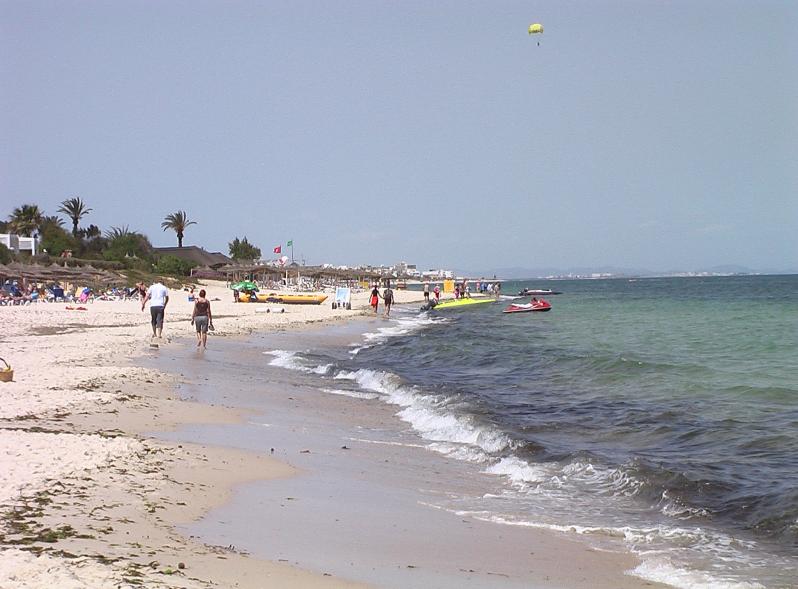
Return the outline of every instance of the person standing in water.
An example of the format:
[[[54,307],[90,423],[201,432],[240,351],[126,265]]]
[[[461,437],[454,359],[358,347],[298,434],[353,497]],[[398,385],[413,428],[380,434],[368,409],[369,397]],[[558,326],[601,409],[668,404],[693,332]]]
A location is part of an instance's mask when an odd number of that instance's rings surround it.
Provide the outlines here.
[[[370,301],[370,305],[373,307],[375,315],[377,314],[380,295],[377,284],[374,284],[373,290],[371,292]]]
[[[429,303],[430,291],[430,286],[428,281],[423,282],[423,293],[425,301],[425,303]]]
[[[156,282],[147,289],[146,294],[141,303],[141,310],[144,311],[145,306],[148,301],[150,302],[151,320],[153,335],[152,337],[162,338],[162,333],[165,314],[165,308],[169,300],[168,290],[161,282]]]
[[[199,297],[196,299],[192,316],[192,324],[196,326],[197,340],[197,347],[201,346],[204,350],[207,346],[207,337],[208,329],[212,327],[212,316],[210,302],[206,298],[206,292],[203,288],[199,293]]]
[[[392,289],[390,287],[390,283],[388,283],[383,293],[383,297],[385,308],[385,312],[384,314],[386,317],[390,316],[390,313],[393,302],[394,297]]]

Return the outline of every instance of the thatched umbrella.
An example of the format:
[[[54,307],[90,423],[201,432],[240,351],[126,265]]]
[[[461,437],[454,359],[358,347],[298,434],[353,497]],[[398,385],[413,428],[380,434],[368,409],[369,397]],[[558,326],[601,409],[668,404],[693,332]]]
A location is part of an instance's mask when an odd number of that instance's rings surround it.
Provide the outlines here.
[[[55,279],[64,280],[71,280],[78,277],[79,272],[72,268],[65,266],[61,266],[54,263],[49,266],[48,269],[51,273],[51,278]]]
[[[23,264],[15,262],[4,267],[3,275],[10,278],[35,279],[39,279],[48,274],[46,267],[35,264]]]
[[[126,279],[124,276],[105,271],[97,278],[101,283],[109,286],[116,284],[122,284],[126,283]]]
[[[51,271],[48,267],[34,264],[35,265],[29,265],[23,270],[22,274],[24,278],[32,279],[37,281],[49,279],[52,275]]]
[[[88,274],[100,276],[104,275],[105,271],[101,269],[95,267],[90,264],[78,267],[82,274]]]

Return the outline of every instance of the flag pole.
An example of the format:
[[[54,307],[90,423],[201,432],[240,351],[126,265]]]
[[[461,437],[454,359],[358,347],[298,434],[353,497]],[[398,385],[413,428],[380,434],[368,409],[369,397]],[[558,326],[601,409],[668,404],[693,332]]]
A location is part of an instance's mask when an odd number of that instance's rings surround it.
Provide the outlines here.
[[[294,261],[293,242],[293,240],[290,241],[291,249],[291,262],[293,265]]]

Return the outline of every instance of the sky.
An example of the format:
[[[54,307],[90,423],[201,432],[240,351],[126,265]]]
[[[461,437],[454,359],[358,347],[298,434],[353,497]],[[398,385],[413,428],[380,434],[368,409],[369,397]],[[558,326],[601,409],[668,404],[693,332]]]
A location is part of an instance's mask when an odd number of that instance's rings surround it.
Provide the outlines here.
[[[443,0],[363,1],[78,1],[0,0],[0,217],[29,202],[53,215],[62,200],[79,195],[93,210],[84,222],[145,232],[157,246],[176,245],[176,237],[159,226],[167,214],[184,209],[197,224],[189,227],[183,243],[225,253],[234,237],[247,238],[267,253],[293,239],[295,259],[311,264],[392,264],[402,260],[424,268],[569,267],[634,267],[655,270],[688,270],[728,264],[777,270],[798,269],[798,2],[596,0],[537,2]],[[543,36],[526,34],[533,22],[544,24]]]

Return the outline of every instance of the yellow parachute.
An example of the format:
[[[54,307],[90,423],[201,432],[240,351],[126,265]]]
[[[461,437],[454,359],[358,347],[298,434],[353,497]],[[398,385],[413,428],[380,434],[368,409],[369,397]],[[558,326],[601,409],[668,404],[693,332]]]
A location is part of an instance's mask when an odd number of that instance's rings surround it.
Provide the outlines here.
[[[542,34],[543,32],[543,25],[539,23],[529,24],[528,32],[530,35],[535,34]]]

